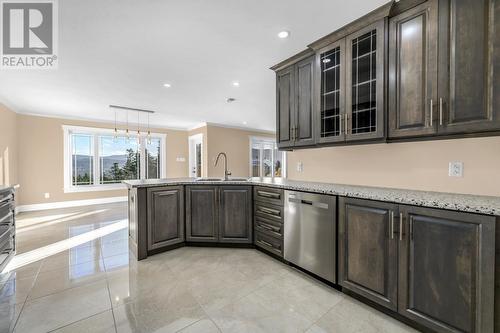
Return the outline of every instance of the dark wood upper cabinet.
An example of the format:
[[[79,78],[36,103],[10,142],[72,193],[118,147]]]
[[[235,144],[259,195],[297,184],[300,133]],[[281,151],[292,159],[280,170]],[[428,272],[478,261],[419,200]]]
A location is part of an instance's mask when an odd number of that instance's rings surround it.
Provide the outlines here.
[[[439,2],[439,55],[439,86],[438,117],[440,134],[467,133],[481,132],[500,129],[500,111],[498,107],[498,64],[500,60],[499,56],[499,19],[500,11],[498,1],[492,0],[451,0]]]
[[[385,134],[385,72],[386,42],[385,33],[386,19],[382,19],[346,37],[346,124],[346,141],[353,141],[384,138]]]
[[[279,148],[291,148],[301,146],[313,145],[315,142],[315,133],[313,112],[314,108],[313,94],[314,90],[314,56],[309,56],[276,72],[277,82],[277,97],[276,101],[277,105],[277,140]]]
[[[316,61],[317,77],[321,79],[315,81],[317,86],[316,91],[318,91],[317,98],[319,99],[315,104],[320,108],[316,114],[318,143],[326,143],[341,142],[345,141],[345,101],[345,40],[344,38],[321,49],[317,52]]]
[[[425,138],[499,135],[500,131],[500,87],[500,4],[497,0],[403,0],[388,3],[309,45],[306,50],[272,67],[277,72],[277,139],[279,148],[290,149],[323,145],[405,140],[418,140]],[[315,55],[314,66],[310,57],[313,51]]]
[[[217,198],[218,194],[218,186],[200,185],[195,186],[186,186],[186,241],[213,242],[218,242],[218,202]]]
[[[229,243],[244,243],[251,244],[253,240],[252,207],[252,186],[220,186],[219,189],[219,236],[219,241]]]
[[[184,194],[182,186],[171,186],[173,187],[152,188],[148,188],[147,193],[147,200],[148,204],[147,215],[148,243],[148,250],[154,250],[171,245],[184,242]]]
[[[437,120],[438,48],[438,0],[430,0],[420,5],[391,18],[389,22],[389,123],[388,138],[415,137],[436,134],[438,126]]]
[[[295,131],[294,135],[295,141],[295,146],[311,145],[314,144],[315,139],[314,134],[313,103],[314,79],[314,55],[297,63],[296,68],[296,94]]]
[[[340,197],[339,202],[339,283],[342,287],[365,297],[389,309],[397,310],[398,248],[398,239],[395,233],[394,219],[397,214],[398,206],[394,204]]]
[[[277,143],[279,148],[286,148],[294,146],[294,141],[292,135],[294,128],[295,93],[294,67],[291,66],[276,73],[277,86],[276,91],[277,117]]]
[[[400,244],[399,267],[400,274],[399,289],[399,313],[437,332],[472,332],[493,333],[495,245],[495,218],[486,216],[410,206],[399,206],[404,220],[403,236]]]

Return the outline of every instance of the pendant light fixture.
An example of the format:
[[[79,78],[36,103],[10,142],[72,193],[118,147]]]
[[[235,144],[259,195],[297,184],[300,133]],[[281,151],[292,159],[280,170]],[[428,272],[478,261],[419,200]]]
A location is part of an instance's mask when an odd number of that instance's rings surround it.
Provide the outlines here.
[[[132,108],[123,106],[113,105],[109,105],[110,108],[114,109],[115,113],[115,122],[114,135],[116,139],[118,137],[117,120],[117,116],[116,112],[119,110],[126,111],[126,130],[125,130],[127,142],[131,141],[130,140],[129,117],[129,111],[137,112],[137,144],[140,145],[141,138],[140,125],[140,113],[147,113],[148,116],[147,121],[147,144],[151,143],[150,121],[149,115],[155,113],[155,111],[140,109]]]

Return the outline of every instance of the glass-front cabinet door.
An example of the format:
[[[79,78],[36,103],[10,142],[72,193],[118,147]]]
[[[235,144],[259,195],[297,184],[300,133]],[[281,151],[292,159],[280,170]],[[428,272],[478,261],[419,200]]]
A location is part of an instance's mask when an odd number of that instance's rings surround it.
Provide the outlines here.
[[[345,64],[344,60],[345,52],[345,40],[343,39],[320,50],[317,54],[316,67],[319,71],[320,82],[319,95],[320,100],[317,104],[320,108],[318,115],[318,123],[319,143],[345,141],[345,124],[344,120],[345,112]]]
[[[384,36],[385,22],[382,20],[346,37],[346,116],[345,120],[346,124],[346,140],[350,141],[380,138],[384,138],[384,64],[385,53]]]

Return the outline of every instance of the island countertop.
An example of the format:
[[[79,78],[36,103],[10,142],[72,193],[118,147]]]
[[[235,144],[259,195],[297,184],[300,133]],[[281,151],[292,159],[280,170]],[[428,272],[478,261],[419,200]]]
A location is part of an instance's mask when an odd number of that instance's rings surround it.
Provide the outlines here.
[[[122,182],[130,188],[141,188],[176,185],[248,185],[274,187],[283,189],[309,192],[342,196],[355,198],[375,200],[394,203],[467,212],[490,215],[500,216],[500,197],[425,191],[391,188],[327,183],[278,179],[249,178],[249,180],[231,180],[226,181],[214,180],[199,180],[195,178],[169,178],[165,179],[137,180],[130,180]]]

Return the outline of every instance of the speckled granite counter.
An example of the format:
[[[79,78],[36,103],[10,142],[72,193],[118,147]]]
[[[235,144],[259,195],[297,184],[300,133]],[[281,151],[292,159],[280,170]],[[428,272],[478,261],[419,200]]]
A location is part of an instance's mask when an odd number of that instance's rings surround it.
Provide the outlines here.
[[[427,207],[500,216],[500,197],[483,196],[433,192],[388,188],[313,182],[307,182],[288,180],[269,180],[258,178],[252,178],[248,181],[200,181],[193,178],[173,178],[169,179],[147,180],[137,180],[123,181],[127,186],[134,188],[151,187],[171,185],[208,184],[245,184],[274,187],[293,190],[327,194],[357,198],[368,199]]]

